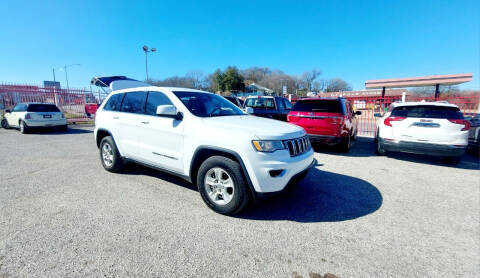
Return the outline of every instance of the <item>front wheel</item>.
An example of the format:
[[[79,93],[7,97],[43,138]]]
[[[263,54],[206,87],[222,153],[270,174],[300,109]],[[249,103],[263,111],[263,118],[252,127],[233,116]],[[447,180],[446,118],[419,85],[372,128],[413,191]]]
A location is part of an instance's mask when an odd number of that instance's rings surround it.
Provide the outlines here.
[[[120,172],[123,166],[123,161],[119,153],[115,143],[111,136],[107,136],[102,139],[100,146],[100,156],[102,164],[105,169],[110,172]]]
[[[5,118],[1,120],[1,127],[5,129],[8,129],[9,127],[9,126],[8,122]]]
[[[222,214],[231,215],[239,212],[246,207],[250,200],[248,189],[248,185],[244,177],[239,163],[229,158],[221,156],[212,156],[203,162],[199,169],[197,177],[197,184],[201,197],[208,206],[215,211]]]
[[[385,149],[381,143],[378,137],[376,139],[376,154],[380,156],[382,156],[386,155],[386,151]]]

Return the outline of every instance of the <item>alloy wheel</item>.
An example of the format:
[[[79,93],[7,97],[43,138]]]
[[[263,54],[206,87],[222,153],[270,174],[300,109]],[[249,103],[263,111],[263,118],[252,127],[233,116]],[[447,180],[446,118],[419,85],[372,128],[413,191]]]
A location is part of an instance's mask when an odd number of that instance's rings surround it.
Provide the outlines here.
[[[214,167],[207,171],[204,181],[204,185],[208,196],[210,200],[219,205],[225,205],[229,203],[233,199],[234,193],[234,184],[233,180],[226,170],[219,167]]]

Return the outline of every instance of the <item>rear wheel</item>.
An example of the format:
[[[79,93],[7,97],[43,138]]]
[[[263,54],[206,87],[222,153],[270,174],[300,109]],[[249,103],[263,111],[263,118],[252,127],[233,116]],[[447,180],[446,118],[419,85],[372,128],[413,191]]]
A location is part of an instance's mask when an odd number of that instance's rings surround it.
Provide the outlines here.
[[[343,138],[342,139],[342,140],[338,147],[341,152],[349,152],[352,142],[352,136],[350,134],[347,137]]]
[[[110,172],[120,172],[123,166],[123,160],[120,155],[116,146],[111,136],[107,136],[102,139],[100,146],[100,156],[102,164],[105,169]]]
[[[6,129],[10,128],[10,127],[7,120],[5,118],[1,120],[1,124],[2,128]]]
[[[60,125],[60,130],[63,131],[67,131],[68,129],[68,125],[62,125],[61,127]]]
[[[24,134],[28,133],[28,127],[25,123],[24,121],[19,121],[19,129],[22,134]]]
[[[231,215],[239,212],[244,209],[250,200],[247,183],[244,177],[239,163],[231,159],[221,156],[212,156],[203,162],[199,169],[197,177],[197,184],[201,197],[208,206],[215,211],[222,214]]]
[[[460,156],[456,156],[454,157],[446,157],[444,158],[447,163],[449,164],[456,165],[460,162],[462,157]]]
[[[381,143],[378,137],[378,135],[375,141],[376,141],[376,154],[380,156],[382,156],[386,155],[386,151],[382,144]]]

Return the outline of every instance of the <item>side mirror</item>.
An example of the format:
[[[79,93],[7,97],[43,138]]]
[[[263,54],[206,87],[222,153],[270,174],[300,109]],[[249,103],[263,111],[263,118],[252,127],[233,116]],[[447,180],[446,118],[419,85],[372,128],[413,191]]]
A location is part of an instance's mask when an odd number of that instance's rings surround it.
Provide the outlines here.
[[[363,113],[360,111],[355,111],[354,114],[359,116],[360,115]]]
[[[382,114],[383,113],[374,113],[374,117],[383,117]]]
[[[7,109],[6,111],[5,109],[5,113],[11,113],[11,110]]]
[[[157,106],[156,114],[159,116],[168,117],[175,118],[173,119],[179,120],[183,119],[183,115],[181,112],[177,111],[176,107],[173,105],[161,105]]]
[[[246,107],[245,110],[246,113],[249,114],[253,114],[254,112],[253,108],[251,107]]]

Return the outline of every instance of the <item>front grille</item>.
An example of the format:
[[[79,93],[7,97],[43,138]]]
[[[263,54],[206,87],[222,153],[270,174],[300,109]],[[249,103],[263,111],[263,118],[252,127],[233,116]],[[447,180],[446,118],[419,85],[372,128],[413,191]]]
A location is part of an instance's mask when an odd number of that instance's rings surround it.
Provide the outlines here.
[[[283,143],[285,147],[289,152],[291,157],[297,156],[302,154],[306,152],[310,149],[310,142],[308,136],[298,138],[289,140],[284,140]]]

